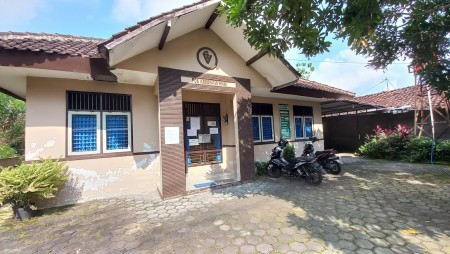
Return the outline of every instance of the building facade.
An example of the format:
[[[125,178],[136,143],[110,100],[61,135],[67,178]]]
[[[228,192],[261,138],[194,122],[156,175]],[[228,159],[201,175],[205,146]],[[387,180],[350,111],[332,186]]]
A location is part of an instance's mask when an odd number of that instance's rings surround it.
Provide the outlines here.
[[[304,83],[297,72],[283,59],[275,58],[251,48],[243,36],[242,29],[228,26],[224,17],[217,16],[218,0],[200,2],[145,20],[106,40],[61,35],[0,33],[0,86],[2,91],[26,100],[25,160],[33,161],[49,157],[66,161],[71,176],[67,184],[48,205],[60,205],[127,194],[147,194],[157,192],[164,198],[180,196],[199,189],[230,183],[252,181],[255,174],[254,161],[268,161],[271,150],[280,138],[290,139],[299,154],[305,140],[313,135],[323,138],[320,102],[330,98],[352,97],[351,93],[323,85],[316,86]]]

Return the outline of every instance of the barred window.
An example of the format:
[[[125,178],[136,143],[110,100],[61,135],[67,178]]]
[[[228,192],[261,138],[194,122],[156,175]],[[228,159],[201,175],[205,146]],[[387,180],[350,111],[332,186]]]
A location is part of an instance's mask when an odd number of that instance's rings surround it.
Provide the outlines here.
[[[252,105],[252,112],[253,134],[253,138],[254,142],[259,142],[274,141],[273,120],[273,109],[272,104],[254,103]]]
[[[131,95],[101,93],[83,92],[67,91],[67,98],[68,124],[68,155],[80,155],[119,152],[131,151]]]
[[[312,107],[302,106],[293,106],[294,119],[295,131],[295,138],[297,139],[301,139],[308,138],[313,136],[313,111]]]

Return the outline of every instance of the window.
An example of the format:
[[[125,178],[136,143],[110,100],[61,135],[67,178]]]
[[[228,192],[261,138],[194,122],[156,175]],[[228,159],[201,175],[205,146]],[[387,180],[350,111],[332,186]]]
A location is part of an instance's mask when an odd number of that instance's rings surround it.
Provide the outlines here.
[[[68,155],[82,155],[106,153],[131,151],[131,96],[129,95],[67,91],[67,98],[68,124]]]
[[[188,166],[207,164],[222,163],[221,125],[220,104],[210,103],[184,102],[183,105],[184,123],[185,143],[186,158]]]
[[[107,113],[103,113],[103,121],[105,128],[103,128],[103,152],[113,152],[130,151],[130,139],[131,135],[130,122],[130,113],[119,113],[115,112],[113,113],[109,112]]]
[[[93,112],[85,112],[81,113],[69,112],[69,148],[71,148],[71,152],[78,154],[83,154],[100,153],[99,139],[98,138],[100,133],[99,129],[100,123],[99,113]]]
[[[295,134],[295,138],[297,139],[301,139],[308,138],[313,136],[313,112],[312,107],[300,106],[294,106],[293,109],[294,116]]]
[[[272,104],[252,103],[252,112],[253,134],[253,138],[254,142],[261,142],[274,141],[273,122],[273,113]]]

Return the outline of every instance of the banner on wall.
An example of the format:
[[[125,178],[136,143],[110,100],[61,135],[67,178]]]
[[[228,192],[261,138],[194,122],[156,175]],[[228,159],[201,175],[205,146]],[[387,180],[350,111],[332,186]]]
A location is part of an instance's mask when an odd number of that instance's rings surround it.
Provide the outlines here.
[[[279,104],[280,120],[281,138],[284,139],[290,139],[291,135],[290,128],[289,106],[286,104]]]

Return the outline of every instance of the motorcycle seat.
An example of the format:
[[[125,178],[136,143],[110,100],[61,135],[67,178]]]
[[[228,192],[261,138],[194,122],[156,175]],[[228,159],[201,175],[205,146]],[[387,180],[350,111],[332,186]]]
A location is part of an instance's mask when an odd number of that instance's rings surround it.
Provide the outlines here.
[[[316,156],[321,154],[328,153],[334,150],[332,149],[326,149],[328,150],[320,151],[316,151],[315,154]]]
[[[301,157],[296,157],[290,160],[289,159],[289,163],[296,163],[304,161],[307,162],[314,160],[314,157],[310,156],[299,156]]]

